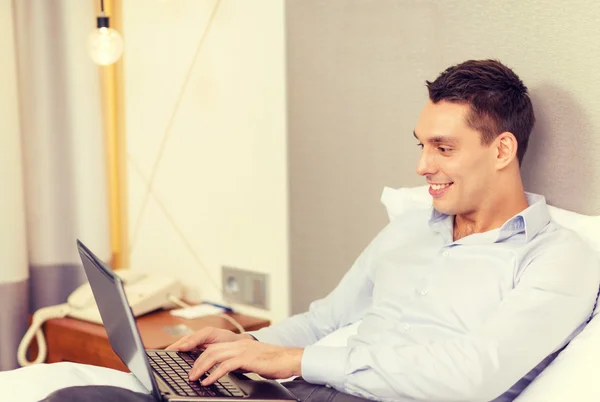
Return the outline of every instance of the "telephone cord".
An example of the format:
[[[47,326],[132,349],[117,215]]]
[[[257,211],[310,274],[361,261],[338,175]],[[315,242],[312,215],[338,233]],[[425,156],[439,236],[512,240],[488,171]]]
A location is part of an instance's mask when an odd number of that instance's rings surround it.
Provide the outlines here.
[[[47,351],[47,347],[41,327],[47,320],[58,318],[62,318],[69,314],[72,308],[67,303],[45,307],[38,310],[33,314],[31,326],[29,327],[18,347],[17,354],[18,363],[23,367],[35,364],[43,363],[46,359]],[[36,359],[32,361],[27,360],[27,351],[34,335],[36,339],[38,347],[38,351]]]
[[[38,310],[33,314],[31,325],[25,334],[18,347],[17,354],[17,359],[20,366],[24,367],[36,364],[42,363],[46,360],[47,352],[47,346],[41,326],[48,320],[58,318],[64,318],[72,311],[72,307],[66,303],[57,305],[45,307]],[[29,361],[27,357],[27,350],[35,335],[38,347],[38,353],[36,359]],[[224,318],[232,324],[240,334],[246,331],[238,321],[226,314],[218,314],[218,316]],[[180,299],[170,295],[169,300],[180,307],[187,308],[191,306]]]

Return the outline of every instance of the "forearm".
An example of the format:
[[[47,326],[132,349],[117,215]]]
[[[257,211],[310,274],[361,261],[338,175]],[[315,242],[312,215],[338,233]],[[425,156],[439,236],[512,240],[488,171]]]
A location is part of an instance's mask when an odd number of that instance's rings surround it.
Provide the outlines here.
[[[319,332],[311,321],[307,312],[306,314],[295,315],[280,322],[275,325],[258,330],[245,333],[245,335],[264,343],[283,346],[301,348],[317,341],[319,336]]]
[[[393,343],[330,348],[310,346],[305,349],[302,364],[302,375],[307,381],[320,384],[328,384],[341,391],[377,400],[396,400],[404,398],[420,401],[442,400],[447,401],[482,401],[493,400],[509,389],[535,367],[543,368],[549,363],[547,357],[561,348],[585,323],[592,309],[598,282],[594,277],[588,280],[582,279],[583,287],[560,293],[537,287],[532,283],[514,290],[504,299],[502,304],[480,329],[471,335],[458,336],[449,340],[408,345],[401,342]]]
[[[360,320],[372,302],[372,281],[364,263],[365,255],[364,253],[345,276],[337,287],[326,297],[311,303],[309,311],[302,314],[295,315],[271,326],[249,333],[261,342],[283,346],[303,348],[316,342],[325,336],[342,327]]]
[[[302,362],[302,377],[310,383],[329,385],[340,391],[370,399],[391,401],[400,400],[431,401],[436,400],[468,402],[473,401],[492,400],[513,384],[505,388],[503,384],[495,388],[484,381],[494,378],[499,368],[492,348],[463,341],[455,341],[435,344],[409,347],[380,346],[332,347],[309,346],[305,349]]]
[[[301,348],[314,343],[335,330],[360,320],[372,303],[373,282],[372,273],[372,260],[378,252],[379,243],[385,232],[385,228],[369,245],[361,254],[333,291],[324,298],[311,303],[308,313],[296,315],[277,323],[270,327],[251,332],[259,341],[277,345]]]

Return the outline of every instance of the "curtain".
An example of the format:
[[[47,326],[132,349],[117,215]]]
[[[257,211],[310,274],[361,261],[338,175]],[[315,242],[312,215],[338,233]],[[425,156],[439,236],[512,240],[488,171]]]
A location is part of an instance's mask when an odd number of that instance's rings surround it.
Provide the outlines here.
[[[0,228],[0,370],[16,366],[16,348],[20,337],[25,331],[27,322],[25,318],[28,311],[27,300],[28,290],[24,200],[21,161],[21,149],[17,99],[16,66],[11,0],[0,0],[0,73],[0,184],[2,191],[0,198],[0,211],[2,218]]]
[[[7,278],[0,277],[0,292],[9,305],[0,304],[11,325],[0,325],[0,370],[16,368],[16,349],[27,325],[27,314],[41,307],[65,302],[68,296],[85,278],[75,244],[78,237],[106,262],[110,259],[107,182],[101,111],[99,71],[87,54],[87,37],[95,27],[95,10],[93,1],[69,0],[19,0],[12,3],[12,24],[14,35],[13,59],[16,63],[17,90],[13,95],[18,101],[18,119],[10,137],[11,149],[2,147],[1,153],[11,152],[11,170],[19,166],[19,143],[14,138],[20,138],[22,175],[21,183],[15,176],[1,177],[4,186],[11,184],[14,195],[10,202],[11,209],[5,212],[14,222],[12,227],[5,227],[1,238],[14,236],[15,245],[20,235],[23,244],[6,254]],[[1,0],[3,16],[11,5],[10,0]],[[22,258],[26,249],[27,262]],[[10,162],[2,159],[4,166]]]

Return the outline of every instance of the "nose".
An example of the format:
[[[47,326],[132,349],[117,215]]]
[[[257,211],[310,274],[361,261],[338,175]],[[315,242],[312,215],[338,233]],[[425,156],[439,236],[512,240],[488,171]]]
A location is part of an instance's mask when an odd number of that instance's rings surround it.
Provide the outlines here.
[[[435,169],[436,169],[431,157],[425,148],[422,152],[419,159],[417,165],[416,174],[423,176],[428,176],[436,174]]]

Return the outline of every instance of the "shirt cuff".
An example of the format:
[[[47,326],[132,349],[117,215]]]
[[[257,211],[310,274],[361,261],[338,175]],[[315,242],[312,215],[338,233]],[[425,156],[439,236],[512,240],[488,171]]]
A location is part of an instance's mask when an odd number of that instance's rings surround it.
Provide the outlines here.
[[[338,390],[344,389],[346,363],[350,349],[346,347],[308,346],[304,350],[301,365],[301,373],[303,378],[308,382],[314,384],[328,385]]]
[[[270,330],[270,327],[266,327],[255,331],[250,331],[243,333],[248,334],[253,337],[258,341],[264,343],[274,345],[279,345],[278,338],[275,333],[275,331]]]

